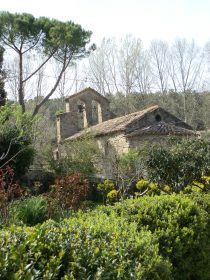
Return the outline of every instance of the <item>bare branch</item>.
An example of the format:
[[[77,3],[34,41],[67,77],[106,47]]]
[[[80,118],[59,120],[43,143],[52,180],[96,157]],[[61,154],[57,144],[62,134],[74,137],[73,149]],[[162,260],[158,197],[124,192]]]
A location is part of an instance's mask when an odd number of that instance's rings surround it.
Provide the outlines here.
[[[6,153],[3,153],[1,157],[0,156],[0,161],[4,160],[8,155],[10,151],[12,142],[12,139],[9,144],[9,146]]]
[[[54,50],[46,60],[33,72],[26,78],[25,79],[24,78],[22,82],[25,83],[26,82],[40,70],[48,61],[52,58],[56,51]]]

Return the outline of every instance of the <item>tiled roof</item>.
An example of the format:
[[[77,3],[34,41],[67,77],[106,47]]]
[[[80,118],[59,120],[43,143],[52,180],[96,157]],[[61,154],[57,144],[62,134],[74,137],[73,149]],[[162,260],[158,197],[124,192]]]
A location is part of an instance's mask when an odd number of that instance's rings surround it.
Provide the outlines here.
[[[144,135],[178,135],[182,136],[193,135],[199,135],[195,131],[187,129],[177,126],[173,124],[162,122],[157,122],[159,123],[149,126],[145,127],[141,129],[136,130],[128,134],[127,137],[132,137]]]
[[[112,119],[98,124],[94,126],[88,128],[71,136],[65,140],[72,140],[82,136],[83,135],[89,132],[93,134],[93,136],[99,136],[109,134],[114,132],[121,131],[125,130],[127,126],[131,123],[136,120],[138,120],[145,116],[146,114],[154,111],[160,107],[156,105],[155,105],[144,110],[136,112],[123,116]]]

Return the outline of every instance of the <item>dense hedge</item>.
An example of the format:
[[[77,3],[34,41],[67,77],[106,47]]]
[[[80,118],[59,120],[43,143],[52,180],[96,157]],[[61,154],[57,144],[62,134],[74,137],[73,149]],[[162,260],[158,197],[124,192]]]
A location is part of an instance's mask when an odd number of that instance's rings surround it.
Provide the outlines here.
[[[172,270],[174,279],[179,280],[189,279],[196,280],[205,280],[210,279],[210,195],[192,195],[188,196],[180,195],[170,195],[166,196],[161,196],[147,197],[136,200],[128,200],[115,205],[112,210],[108,208],[104,209],[107,214],[111,211],[115,211],[127,221],[131,223],[136,222],[138,229],[145,227],[154,234],[153,236],[157,237],[159,245],[159,252],[165,259],[169,259],[172,265]]]
[[[0,232],[0,279],[102,279],[106,280],[123,279],[149,279],[154,280],[159,279],[206,280],[210,278],[210,195],[191,197],[178,195],[170,196],[148,197],[132,200],[127,200],[114,206],[100,207],[93,211],[82,214],[78,213],[73,217],[60,223],[50,221],[35,227],[11,227]]]

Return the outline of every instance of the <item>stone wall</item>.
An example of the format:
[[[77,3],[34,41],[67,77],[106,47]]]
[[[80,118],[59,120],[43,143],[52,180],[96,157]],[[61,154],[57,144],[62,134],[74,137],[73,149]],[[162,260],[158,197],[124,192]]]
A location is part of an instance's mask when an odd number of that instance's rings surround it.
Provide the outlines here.
[[[56,126],[57,124],[57,143],[59,143],[64,139],[74,134],[78,131],[78,127],[77,120],[75,116],[69,112],[68,112],[61,114],[57,115]]]
[[[99,159],[97,167],[98,172],[97,177],[104,178],[114,179],[113,165],[115,160],[117,156],[128,153],[129,149],[134,149],[143,146],[147,143],[152,144],[158,143],[164,146],[169,144],[170,136],[164,135],[145,135],[129,138],[128,139],[123,132],[119,132],[114,134],[101,137],[97,137],[97,142],[102,155]],[[187,137],[185,136],[173,136],[178,138],[182,137]]]
[[[57,116],[57,142],[60,143],[64,139],[69,137],[73,135],[81,130],[101,122],[108,120],[113,116],[109,109],[109,101],[104,97],[91,88],[82,91],[67,98],[66,101],[66,112]]]
[[[139,136],[131,137],[129,139],[129,148],[131,148],[131,149],[140,147],[146,144],[146,143],[153,144],[157,144],[157,143],[163,146],[168,145],[169,141],[170,141],[171,137],[167,135],[141,135],[143,136]],[[186,139],[186,136],[172,136],[175,137],[178,139],[185,137]]]
[[[154,143],[159,143],[165,146],[169,138],[168,136],[160,136],[158,135],[154,136],[150,135],[137,137],[127,138],[125,134],[123,132],[119,132],[114,134],[101,137],[98,137],[97,140],[98,146],[100,150],[102,155],[100,159],[99,158],[99,163],[97,167],[98,172],[97,176],[101,178],[105,178],[114,179],[113,166],[115,160],[117,156],[128,153],[129,149],[134,148],[132,149],[145,145],[145,143],[156,144]],[[181,136],[176,136],[179,137]]]
[[[109,135],[101,137],[97,137],[97,143],[102,155],[99,159],[99,163],[97,167],[98,172],[97,176],[101,178],[107,178],[112,179],[114,178],[113,169],[113,165],[116,158],[116,156],[123,154],[128,152],[129,148],[129,143],[127,139],[124,134],[125,133],[119,132],[117,133],[112,134],[114,135]]]

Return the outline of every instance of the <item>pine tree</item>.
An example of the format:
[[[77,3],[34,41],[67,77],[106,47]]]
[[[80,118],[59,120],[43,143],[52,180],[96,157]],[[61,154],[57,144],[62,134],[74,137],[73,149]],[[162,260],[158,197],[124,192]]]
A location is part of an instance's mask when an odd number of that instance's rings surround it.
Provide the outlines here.
[[[4,48],[0,46],[0,106],[3,106],[5,104],[6,98],[6,94],[7,96],[5,89],[4,89],[6,74],[4,70],[2,69],[3,67],[3,62]]]

